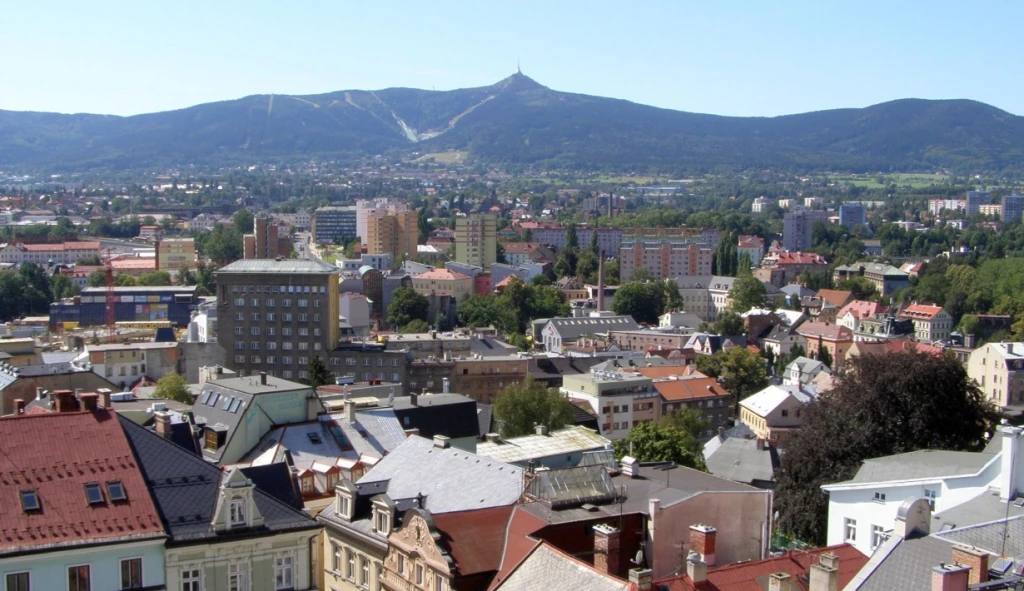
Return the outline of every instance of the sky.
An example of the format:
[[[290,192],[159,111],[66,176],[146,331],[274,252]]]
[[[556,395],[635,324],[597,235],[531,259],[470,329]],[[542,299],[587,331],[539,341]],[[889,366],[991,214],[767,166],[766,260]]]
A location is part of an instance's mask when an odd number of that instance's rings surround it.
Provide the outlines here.
[[[153,0],[35,0],[4,3],[0,34],[0,109],[127,115],[173,109],[256,94],[314,94],[339,90],[408,87],[442,90],[490,85],[514,73],[519,62],[525,75],[556,90],[625,99],[664,108],[736,116],[767,116],[843,107],[861,107],[900,98],[967,98],[985,102],[1016,114],[1024,114],[1024,59],[1018,28],[1024,17],[1024,3],[1017,0],[931,1],[819,0],[626,1],[576,0],[375,1]]]

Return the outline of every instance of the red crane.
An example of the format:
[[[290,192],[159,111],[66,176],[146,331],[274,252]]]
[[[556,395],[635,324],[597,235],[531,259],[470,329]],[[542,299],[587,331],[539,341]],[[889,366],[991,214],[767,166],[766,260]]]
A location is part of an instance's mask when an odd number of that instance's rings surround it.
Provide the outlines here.
[[[115,312],[116,302],[116,297],[114,289],[114,276],[112,262],[112,253],[109,247],[106,252],[105,271],[106,299],[106,321],[108,333],[107,342],[113,344],[116,340],[116,316]]]

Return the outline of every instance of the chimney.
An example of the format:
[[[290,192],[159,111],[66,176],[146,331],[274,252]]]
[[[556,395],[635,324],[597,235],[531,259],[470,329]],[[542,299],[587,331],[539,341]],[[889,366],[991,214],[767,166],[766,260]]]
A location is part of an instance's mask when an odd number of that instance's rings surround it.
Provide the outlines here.
[[[758,437],[756,441],[756,447],[758,451],[764,451],[765,449],[765,441],[762,437]]]
[[[694,552],[690,552],[687,559],[686,568],[687,575],[694,584],[697,585],[707,580],[707,565],[702,562],[699,555]]]
[[[411,407],[412,406],[418,406],[418,394],[415,392],[410,392],[410,397],[409,395]]]
[[[690,526],[690,550],[697,553],[706,566],[711,567],[715,566],[716,534],[716,528],[702,524],[695,524]]]
[[[601,524],[594,527],[594,566],[599,571],[617,577],[620,558],[620,530],[608,524]]]
[[[630,456],[624,456],[620,462],[623,474],[631,478],[636,478],[640,476],[640,464],[638,460]]]
[[[99,398],[99,406],[102,408],[112,408],[112,393],[110,389],[102,388],[97,390]]]
[[[450,382],[449,378],[443,378],[442,382],[443,384],[443,393],[447,394],[450,393]]]
[[[604,311],[604,305],[605,301],[604,294],[605,289],[604,278],[604,261],[603,252],[599,253],[598,286],[597,308],[598,312]],[[596,228],[592,231],[597,232]]]
[[[498,444],[502,443],[500,434],[496,433],[487,433],[485,436],[486,441],[490,443]]]
[[[970,573],[970,568],[966,566],[954,564],[942,564],[932,568],[931,591],[967,591],[969,583]]]
[[[970,567],[969,584],[972,585],[987,582],[989,569],[989,555],[987,552],[970,547],[959,545],[953,545],[951,557],[954,564],[964,565]]]
[[[630,569],[628,576],[629,582],[636,586],[638,591],[648,591],[652,590],[653,572],[651,569],[637,567]]]
[[[44,389],[40,387],[35,387],[36,393],[36,400],[42,400],[45,398],[44,393]]]
[[[14,400],[15,406],[15,414],[20,415],[24,414],[25,405],[25,401],[19,398]]]
[[[355,401],[347,399],[344,402],[344,406],[345,420],[350,424],[355,424]]]
[[[548,436],[548,426],[541,424],[537,424],[539,425],[535,425],[535,434],[541,436]]]
[[[768,586],[768,591],[792,591],[793,588],[791,575],[785,572],[777,572],[769,575]]]
[[[265,386],[266,384],[267,386],[267,374],[265,371],[261,371],[259,375],[260,375],[260,384]]]
[[[97,410],[98,400],[98,394],[94,393],[84,393],[79,395],[79,399],[83,410],[91,412]]]
[[[410,429],[404,430],[404,433],[407,438],[413,436],[419,436],[420,432],[418,428],[412,428],[414,429]]]
[[[440,449],[446,449],[450,448],[450,438],[446,436],[438,434],[433,436],[433,447]]]
[[[74,392],[70,390],[58,390],[53,393],[56,400],[56,406],[55,410],[59,413],[72,412],[77,410]]]
[[[171,439],[172,435],[172,425],[170,413],[166,411],[158,411],[154,413],[155,429],[156,434],[165,439]]]
[[[838,591],[839,563],[839,558],[833,553],[829,552],[819,556],[819,562],[812,565],[810,570],[808,591]]]

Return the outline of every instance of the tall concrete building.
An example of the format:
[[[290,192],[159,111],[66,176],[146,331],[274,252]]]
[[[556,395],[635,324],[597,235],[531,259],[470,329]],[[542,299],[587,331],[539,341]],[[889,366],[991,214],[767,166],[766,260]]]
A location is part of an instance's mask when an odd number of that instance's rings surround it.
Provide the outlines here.
[[[1021,222],[1024,215],[1024,195],[1016,194],[1004,196],[1002,199],[1002,220],[1004,223],[1017,222]]]
[[[818,222],[827,223],[832,212],[820,210],[802,210],[785,213],[783,227],[783,247],[790,251],[799,251],[811,248],[813,239],[813,227]]]
[[[459,262],[482,267],[486,272],[496,260],[497,246],[497,216],[493,214],[472,214],[464,218],[462,217],[456,219],[455,260]]]
[[[862,225],[867,225],[866,210],[865,204],[860,203],[845,203],[840,205],[839,210],[839,224],[850,229],[859,224]]]
[[[193,238],[178,238],[174,239],[160,239],[155,242],[155,270],[178,270],[187,267],[194,267],[196,262],[196,252]]]
[[[659,244],[653,244],[648,241],[625,243],[619,250],[620,281],[627,282],[635,268],[645,268],[657,279],[707,275],[711,275],[713,250],[701,244],[690,242],[665,241]]]
[[[979,208],[983,205],[989,205],[991,202],[991,193],[988,191],[968,191],[966,195],[965,206],[967,215],[970,216],[978,215],[980,213]]]
[[[244,259],[268,259],[290,256],[290,242],[287,237],[280,237],[278,226],[273,220],[265,218],[257,218],[254,222],[254,233],[250,235],[244,235]]]
[[[366,247],[367,254],[393,254],[394,265],[399,265],[403,258],[416,256],[418,237],[417,212],[403,208],[399,209],[395,208],[370,215],[367,220],[367,234],[361,238]]]
[[[329,206],[316,209],[313,214],[312,227],[313,240],[319,243],[334,243],[351,241],[357,237],[356,210],[355,206]]]

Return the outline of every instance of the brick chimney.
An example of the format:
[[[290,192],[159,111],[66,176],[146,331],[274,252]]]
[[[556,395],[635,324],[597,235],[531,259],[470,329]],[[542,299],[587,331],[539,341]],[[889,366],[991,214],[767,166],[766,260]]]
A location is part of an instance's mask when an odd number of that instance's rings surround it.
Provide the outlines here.
[[[105,388],[97,389],[97,393],[99,397],[99,406],[102,408],[112,408],[112,393],[110,389]]]
[[[629,570],[628,577],[628,581],[636,586],[638,591],[651,591],[653,579],[653,571],[649,569],[637,567]]]
[[[942,564],[932,568],[931,591],[967,591],[970,577],[970,568],[966,566],[953,564]]]
[[[709,567],[715,566],[716,537],[716,528],[702,524],[695,524],[690,526],[690,550],[697,553],[705,564]]]
[[[14,400],[15,408],[15,414],[20,415],[24,414],[25,405],[25,401],[19,398]]]
[[[785,572],[777,572],[769,575],[768,584],[768,591],[793,591],[792,579],[791,575]]]
[[[53,394],[56,401],[55,410],[59,413],[73,412],[78,410],[75,398],[74,392],[70,390],[56,390]]]
[[[613,576],[618,576],[618,568],[620,560],[620,530],[608,524],[601,524],[594,527],[594,565],[597,570]]]
[[[170,413],[163,411],[157,411],[154,413],[155,429],[156,434],[165,439],[171,439],[172,435],[172,422]]]
[[[99,396],[95,393],[84,393],[79,395],[79,399],[81,403],[82,410],[91,412],[97,410]]]
[[[986,582],[988,581],[989,562],[989,555],[987,552],[966,546],[954,545],[950,556],[954,564],[969,566],[970,570],[969,584],[973,585]]]
[[[819,562],[811,566],[809,580],[809,591],[838,591],[839,585],[839,558],[833,553],[829,552],[819,556]]]

